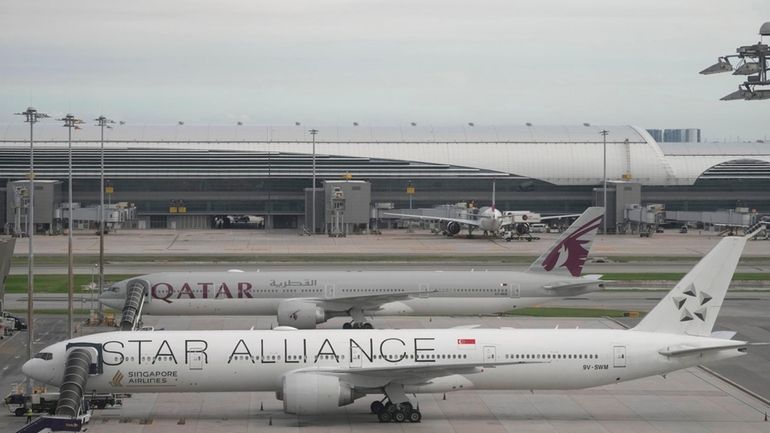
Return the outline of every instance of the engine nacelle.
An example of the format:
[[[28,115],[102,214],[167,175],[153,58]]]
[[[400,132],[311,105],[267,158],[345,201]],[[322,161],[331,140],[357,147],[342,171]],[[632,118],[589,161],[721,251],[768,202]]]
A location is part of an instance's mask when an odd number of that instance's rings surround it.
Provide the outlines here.
[[[444,231],[451,236],[455,235],[459,233],[461,229],[461,225],[455,221],[451,221],[446,224]]]
[[[357,398],[364,395],[354,391],[351,386],[340,381],[338,377],[314,373],[289,373],[283,377],[282,390],[278,396],[283,400],[284,410],[287,414],[308,415],[324,414],[339,407],[350,404]]]
[[[312,302],[301,300],[288,300],[278,304],[277,314],[277,318],[279,326],[289,326],[300,329],[314,329],[316,324],[325,322],[327,319],[324,309]]]

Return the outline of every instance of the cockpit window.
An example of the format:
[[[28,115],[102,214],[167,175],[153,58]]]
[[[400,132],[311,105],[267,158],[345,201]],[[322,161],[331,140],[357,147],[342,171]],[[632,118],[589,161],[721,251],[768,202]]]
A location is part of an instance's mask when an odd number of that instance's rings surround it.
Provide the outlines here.
[[[35,358],[40,359],[47,360],[45,361],[52,360],[52,353],[48,352],[40,352],[35,355]]]

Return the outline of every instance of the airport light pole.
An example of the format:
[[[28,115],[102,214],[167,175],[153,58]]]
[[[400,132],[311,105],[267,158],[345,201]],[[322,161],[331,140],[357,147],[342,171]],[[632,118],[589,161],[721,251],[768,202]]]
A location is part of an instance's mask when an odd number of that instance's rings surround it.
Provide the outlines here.
[[[104,235],[105,225],[104,204],[105,182],[104,177],[105,173],[104,156],[104,128],[112,129],[110,125],[115,123],[113,120],[109,119],[102,115],[95,120],[100,128],[100,141],[101,145],[100,150],[100,191],[99,232],[100,247],[99,252],[99,277],[97,290],[101,293],[104,283]]]
[[[29,107],[23,112],[14,114],[25,116],[25,122],[29,123],[30,127],[30,154],[29,189],[27,233],[28,237],[28,271],[27,294],[27,339],[28,359],[32,359],[34,355],[33,344],[33,305],[34,283],[34,258],[33,239],[35,231],[34,210],[34,144],[34,124],[41,119],[50,117],[47,114],[38,112],[34,107]],[[32,380],[27,380],[27,392],[31,394],[32,388]]]
[[[66,116],[58,120],[64,122],[64,127],[68,128],[68,281],[68,311],[67,315],[68,321],[68,338],[73,338],[74,288],[74,274],[73,237],[73,189],[72,185],[73,181],[72,144],[72,128],[79,129],[78,125],[84,122],[71,114],[67,114]]]
[[[603,129],[599,132],[603,137],[603,206],[604,210],[603,225],[603,234],[606,235],[607,233],[607,157],[606,138],[609,132],[608,130]]]
[[[315,143],[316,135],[319,131],[316,129],[312,129],[308,132],[312,135],[312,234],[315,235],[316,233],[316,190],[315,192],[316,184],[316,147]]]

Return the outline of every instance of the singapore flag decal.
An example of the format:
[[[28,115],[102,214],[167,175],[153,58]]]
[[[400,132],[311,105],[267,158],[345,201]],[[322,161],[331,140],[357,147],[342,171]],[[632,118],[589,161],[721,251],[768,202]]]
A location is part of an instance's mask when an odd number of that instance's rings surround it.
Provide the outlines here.
[[[475,349],[476,341],[474,338],[461,338],[456,341],[458,342],[457,343],[458,349]]]

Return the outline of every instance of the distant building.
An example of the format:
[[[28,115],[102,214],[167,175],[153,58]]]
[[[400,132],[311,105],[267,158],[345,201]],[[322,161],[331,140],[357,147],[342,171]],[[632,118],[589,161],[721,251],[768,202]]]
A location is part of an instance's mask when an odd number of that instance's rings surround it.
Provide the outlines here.
[[[314,159],[312,137],[303,125],[267,126],[254,125],[161,127],[123,126],[112,129],[104,147],[105,175],[112,189],[111,201],[136,203],[137,226],[149,228],[216,228],[216,222],[232,216],[261,217],[265,228],[298,228],[306,225],[306,190],[312,186],[313,165],[316,169],[317,189],[323,181],[348,179],[369,181],[372,204],[387,203],[396,208],[422,208],[474,199],[478,205],[491,205],[493,180],[496,188],[495,203],[500,210],[531,210],[542,214],[579,213],[594,202],[593,190],[603,183],[604,129],[609,131],[606,144],[607,178],[642,184],[642,203],[663,203],[667,209],[692,211],[747,207],[770,213],[770,143],[717,143],[659,142],[644,129],[622,125],[560,126],[477,125],[473,126],[439,127],[405,125],[400,127],[318,126]],[[73,200],[86,206],[95,206],[100,200],[100,138],[98,128],[84,128],[73,143]],[[20,122],[4,127],[0,145],[0,203],[7,203],[7,182],[23,180],[29,171],[29,126]],[[61,126],[42,122],[35,128],[35,173],[38,180],[66,180],[68,150]],[[5,212],[0,212],[0,228],[15,221]],[[685,129],[678,133],[679,141],[689,138]],[[690,139],[697,140],[697,132],[689,134]],[[36,221],[45,212],[36,212]],[[326,205],[323,198],[316,205]]]
[[[662,142],[663,140],[663,130],[661,129],[647,129],[647,132],[651,135],[654,140],[658,142]]]
[[[688,129],[667,129],[663,130],[659,129],[648,129],[647,132],[658,142],[676,143],[685,142],[696,143],[701,142],[701,130],[697,128],[690,128]]]

